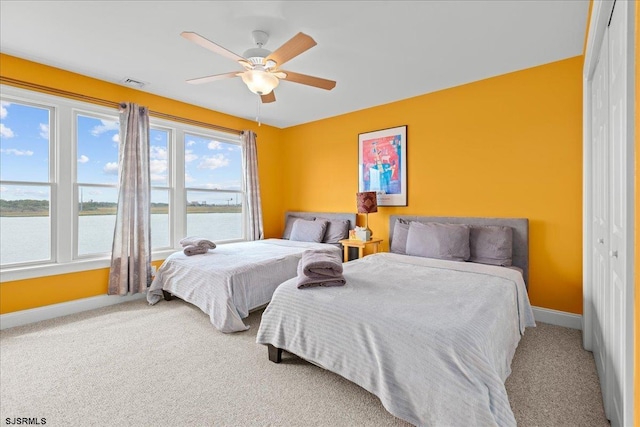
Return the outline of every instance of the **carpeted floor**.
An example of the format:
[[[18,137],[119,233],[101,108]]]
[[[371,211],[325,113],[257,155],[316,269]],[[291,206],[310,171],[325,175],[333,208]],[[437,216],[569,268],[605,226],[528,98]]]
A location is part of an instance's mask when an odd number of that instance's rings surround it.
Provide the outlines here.
[[[408,425],[386,412],[376,397],[338,376],[285,353],[282,364],[268,362],[266,349],[254,342],[262,311],[255,312],[245,321],[252,326],[249,331],[226,335],[215,330],[200,310],[179,300],[149,306],[144,299],[43,322],[0,331],[0,421],[16,425],[14,418],[45,418],[47,426],[401,426]],[[607,426],[592,354],[582,349],[580,331],[539,323],[537,328],[527,329],[513,361],[513,371],[506,384],[511,403],[519,426]]]

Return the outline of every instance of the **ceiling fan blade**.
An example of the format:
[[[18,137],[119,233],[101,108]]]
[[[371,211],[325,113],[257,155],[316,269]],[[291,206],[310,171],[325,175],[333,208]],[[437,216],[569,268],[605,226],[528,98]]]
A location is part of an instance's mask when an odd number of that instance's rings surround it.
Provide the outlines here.
[[[300,32],[269,55],[267,56],[266,60],[272,60],[276,62],[279,67],[286,62],[304,52],[317,44],[314,39],[307,35]]]
[[[307,75],[292,72],[283,70],[279,70],[287,75],[282,79],[289,81],[302,84],[320,88],[322,89],[329,90],[333,89],[336,85],[336,82],[329,80]]]
[[[209,40],[203,37],[196,33],[192,32],[185,31],[181,33],[182,37],[195,43],[209,50],[233,60],[238,61],[246,61],[246,59]]]
[[[276,101],[275,95],[273,91],[266,95],[261,95],[262,104],[263,103],[271,103]]]
[[[220,74],[208,76],[197,78],[186,80],[187,83],[193,84],[197,84],[206,83],[217,80],[221,80],[223,79],[236,77],[241,73],[235,72],[230,72],[228,73]]]

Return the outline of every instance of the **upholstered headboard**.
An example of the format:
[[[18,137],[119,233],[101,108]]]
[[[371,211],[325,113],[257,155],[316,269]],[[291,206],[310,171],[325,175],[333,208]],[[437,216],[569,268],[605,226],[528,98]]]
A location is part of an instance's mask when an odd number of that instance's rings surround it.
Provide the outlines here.
[[[501,218],[479,217],[443,217],[421,216],[391,215],[389,225],[389,246],[391,248],[394,226],[397,219],[402,219],[408,222],[413,221],[417,221],[422,223],[431,222],[476,225],[487,225],[508,226],[513,229],[512,261],[513,265],[522,269],[525,282],[528,286],[529,268],[528,219],[524,218]]]
[[[284,224],[286,224],[287,218],[291,216],[306,218],[325,218],[331,220],[349,220],[349,230],[354,229],[356,225],[356,213],[337,213],[315,212],[303,212],[289,211],[285,213]]]

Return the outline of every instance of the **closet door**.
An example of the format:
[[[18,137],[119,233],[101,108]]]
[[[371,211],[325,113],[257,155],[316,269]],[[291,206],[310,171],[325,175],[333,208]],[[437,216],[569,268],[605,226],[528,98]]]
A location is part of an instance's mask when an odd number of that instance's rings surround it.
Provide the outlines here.
[[[609,335],[607,328],[609,324],[610,313],[608,304],[609,294],[609,176],[609,109],[608,48],[607,31],[605,34],[591,85],[591,110],[592,118],[591,122],[592,182],[591,186],[592,196],[592,221],[591,262],[593,285],[592,293],[594,316],[592,327],[593,331],[593,352],[600,380],[604,402],[605,412],[609,418],[609,406],[607,402],[608,389],[610,384],[607,380],[609,371],[607,353],[607,345],[605,341]]]
[[[630,160],[633,156],[628,140],[627,81],[628,77],[627,60],[627,10],[624,4],[615,5],[609,28],[609,101],[610,175],[610,242],[609,246],[611,331],[608,346],[611,362],[611,380],[613,384],[611,396],[610,419],[613,426],[624,424],[624,392],[630,388],[631,370],[627,370],[625,353],[627,346],[633,346],[633,341],[628,339],[626,332],[628,319],[630,315],[632,295],[626,296],[628,285],[632,279],[628,267],[630,251],[629,245],[633,230],[630,226],[630,222],[628,205],[631,201],[628,192],[632,177]]]
[[[633,377],[639,373],[634,373],[634,290],[633,271],[634,243],[633,239],[634,203],[637,195],[634,191],[634,125],[635,119],[634,94],[639,89],[634,87],[634,22],[636,2],[606,0],[593,3],[594,10],[585,63],[585,73],[588,103],[585,107],[584,119],[587,123],[585,145],[585,240],[584,245],[585,275],[585,346],[593,351],[600,379],[606,415],[613,427],[633,425],[634,403]]]

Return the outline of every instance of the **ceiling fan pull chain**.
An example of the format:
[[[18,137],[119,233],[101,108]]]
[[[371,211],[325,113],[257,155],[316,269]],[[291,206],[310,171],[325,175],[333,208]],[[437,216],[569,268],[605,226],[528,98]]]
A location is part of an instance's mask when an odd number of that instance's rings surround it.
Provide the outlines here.
[[[261,101],[260,97],[258,97],[257,106],[257,115],[256,120],[258,124],[259,128],[261,125],[260,118],[260,111]]]

